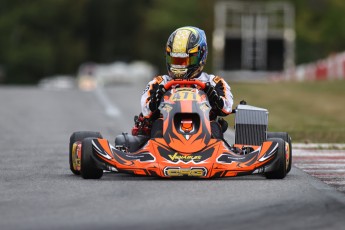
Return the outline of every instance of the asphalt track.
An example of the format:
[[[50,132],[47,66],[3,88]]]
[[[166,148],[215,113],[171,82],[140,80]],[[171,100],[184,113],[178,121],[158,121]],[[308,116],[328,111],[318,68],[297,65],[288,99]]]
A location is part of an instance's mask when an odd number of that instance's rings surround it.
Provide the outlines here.
[[[132,125],[132,117],[139,112],[139,99],[143,86],[138,87],[124,85],[97,92],[83,92],[75,89],[60,91],[52,91],[31,87],[24,88],[14,87],[0,89],[0,229],[99,229],[103,228],[122,229],[288,229],[345,229],[345,195],[294,167],[288,176],[283,180],[268,180],[260,176],[252,176],[212,180],[167,180],[116,174],[107,174],[100,180],[84,180],[75,176],[69,171],[68,160],[68,143],[70,134],[77,130],[89,130],[100,131],[107,138],[112,140],[117,133],[129,130]],[[100,98],[108,97],[108,102]],[[113,107],[109,111],[109,102]]]

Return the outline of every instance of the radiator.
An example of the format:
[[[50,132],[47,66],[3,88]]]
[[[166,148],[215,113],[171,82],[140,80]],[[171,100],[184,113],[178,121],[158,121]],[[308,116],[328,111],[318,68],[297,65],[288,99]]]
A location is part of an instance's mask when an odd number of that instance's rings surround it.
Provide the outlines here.
[[[266,140],[266,135],[268,123],[268,110],[248,105],[238,105],[236,110],[235,121],[235,144],[254,145],[258,146],[262,144],[262,142]]]

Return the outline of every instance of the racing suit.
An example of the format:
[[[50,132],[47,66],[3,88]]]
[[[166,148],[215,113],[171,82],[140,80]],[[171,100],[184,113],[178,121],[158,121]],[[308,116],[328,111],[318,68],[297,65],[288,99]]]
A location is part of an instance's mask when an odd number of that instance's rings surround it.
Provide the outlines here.
[[[223,107],[218,110],[211,110],[215,117],[218,116],[226,116],[232,112],[233,98],[230,87],[223,78],[214,75],[210,75],[204,72],[202,72],[199,77],[194,79],[201,81],[205,83],[208,83],[215,88],[218,94],[222,99],[224,103]],[[165,85],[169,81],[173,79],[167,75],[162,75],[164,76],[159,76],[150,81],[144,91],[141,98],[141,103],[142,113],[145,118],[150,118],[153,112],[149,107],[151,92],[155,85]],[[223,86],[221,90],[216,87],[220,85]]]

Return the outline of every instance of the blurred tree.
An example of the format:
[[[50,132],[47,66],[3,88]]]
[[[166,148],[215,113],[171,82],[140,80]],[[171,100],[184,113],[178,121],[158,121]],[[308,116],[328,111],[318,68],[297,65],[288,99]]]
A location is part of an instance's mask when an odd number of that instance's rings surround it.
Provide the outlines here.
[[[345,50],[345,42],[343,42],[345,38],[345,27],[343,26],[345,22],[345,17],[343,17],[343,12],[345,12],[345,1],[341,0],[284,0],[292,3],[295,7],[295,20],[296,42],[296,64],[300,64],[317,60],[325,57],[333,53],[340,52]],[[256,0],[260,1],[270,2],[275,1],[282,2],[282,0]],[[245,0],[250,1],[254,0]]]
[[[4,65],[7,77],[4,83],[30,83],[37,82],[41,77],[56,73],[74,72],[75,67],[83,56],[85,56],[85,44],[83,39],[78,33],[83,23],[82,13],[85,6],[86,1],[82,0],[76,0],[72,1],[64,0],[33,0],[29,1],[11,0],[2,0],[0,3],[0,32],[2,35],[0,39],[0,62]]]
[[[0,0],[0,65],[6,72],[5,83],[35,83],[42,77],[59,73],[64,74],[74,74],[81,63],[88,61],[101,62],[112,62],[117,60],[130,61],[139,59],[146,60],[159,67],[161,73],[166,73],[164,47],[169,35],[178,27],[189,25],[200,27],[205,30],[208,39],[209,53],[206,71],[211,72],[212,55],[213,7],[215,0],[190,0],[186,1],[146,0],[138,0],[134,1],[122,0],[34,0],[27,1],[18,0]],[[341,0],[289,0],[296,5],[296,59],[297,63],[309,62],[326,56],[332,53],[345,50],[345,32],[343,12],[345,12],[345,2]]]
[[[114,1],[110,0],[96,1],[98,0],[93,0],[89,2],[86,14],[87,20],[84,28],[85,30],[85,38],[87,41],[89,53],[86,58],[93,61],[100,62],[110,62],[117,60],[130,61],[137,58],[142,46],[140,41],[146,38],[140,38],[140,32],[145,16],[146,9],[150,6],[150,0],[131,1],[125,0],[118,0]]]
[[[291,0],[295,4],[296,12],[296,32],[297,36],[296,39],[296,63],[299,64],[314,61],[318,59],[323,58],[335,52],[340,52],[345,50],[345,17],[343,17],[345,10],[345,1],[341,0],[306,0],[302,1],[298,0]]]
[[[143,46],[141,50],[141,58],[145,58],[159,67],[160,73],[166,73],[165,60],[165,46],[168,38],[173,31],[182,26],[195,26],[205,30],[209,48],[211,48],[212,44],[213,16],[213,8],[214,0],[199,0],[175,1],[153,0],[151,2],[151,6],[147,13],[143,33],[139,42],[143,43]],[[212,56],[209,49],[208,62],[206,70],[210,68],[212,61]]]
[[[213,25],[213,0],[192,0],[184,2],[178,1],[150,0],[140,0],[136,1],[120,0],[113,1],[109,0],[77,0],[73,1],[65,0],[34,0],[30,1],[8,0],[1,0],[0,5],[1,18],[0,23],[0,33],[7,35],[0,38],[0,62],[5,66],[7,75],[5,83],[30,83],[37,82],[41,77],[58,73],[75,73],[79,64],[87,61],[102,62],[111,62],[117,60],[129,61],[137,59],[147,60],[160,67],[161,72],[165,72],[164,49],[167,38],[176,28],[187,25],[202,27],[207,33],[210,45]],[[209,64],[212,56],[209,55]]]

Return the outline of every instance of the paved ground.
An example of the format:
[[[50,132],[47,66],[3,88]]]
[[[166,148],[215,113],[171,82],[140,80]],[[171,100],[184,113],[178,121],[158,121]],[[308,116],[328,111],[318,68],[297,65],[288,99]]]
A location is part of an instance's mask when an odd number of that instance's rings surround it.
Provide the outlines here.
[[[100,180],[84,180],[75,176],[69,171],[68,160],[68,142],[70,134],[77,130],[88,130],[101,131],[104,137],[112,140],[119,132],[129,130],[132,125],[132,117],[139,112],[139,98],[143,88],[128,85],[107,89],[102,92],[103,97],[93,92],[82,92],[77,90],[53,91],[42,90],[34,87],[21,88],[17,87],[0,87],[0,229],[98,229],[102,228],[123,229],[261,229],[345,229],[345,196],[334,189],[297,168],[293,167],[290,174],[283,180],[268,180],[260,176],[251,176],[227,179],[211,180],[165,180],[153,178],[137,177],[118,174],[107,174]],[[107,96],[113,107],[118,109],[118,113],[111,109],[106,101],[100,98]]]

